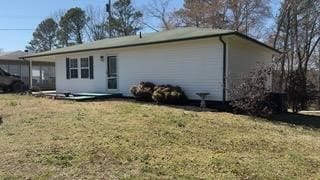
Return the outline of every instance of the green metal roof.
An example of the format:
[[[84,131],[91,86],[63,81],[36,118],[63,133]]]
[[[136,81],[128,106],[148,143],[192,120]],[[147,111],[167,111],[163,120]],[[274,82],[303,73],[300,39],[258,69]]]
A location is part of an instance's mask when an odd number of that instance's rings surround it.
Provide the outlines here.
[[[180,28],[172,30],[152,33],[142,34],[142,38],[138,35],[129,36],[116,38],[106,39],[84,44],[71,46],[64,48],[57,49],[50,51],[32,54],[21,57],[26,58],[48,56],[62,54],[80,52],[96,50],[109,49],[128,47],[146,45],[154,44],[171,42],[187,40],[205,38],[224,35],[229,35],[233,34],[242,36],[270,48],[272,48],[260,42],[239,33],[235,31],[219,29],[203,28]]]

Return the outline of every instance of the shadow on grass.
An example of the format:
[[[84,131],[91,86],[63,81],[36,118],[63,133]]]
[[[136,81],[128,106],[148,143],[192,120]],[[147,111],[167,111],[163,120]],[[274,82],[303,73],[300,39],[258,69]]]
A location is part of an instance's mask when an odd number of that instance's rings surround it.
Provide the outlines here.
[[[161,104],[158,104],[154,102],[136,101],[135,99],[131,98],[110,98],[112,99],[104,100],[100,100],[103,101],[120,101],[129,102],[141,105],[150,105],[162,107],[168,107],[176,109],[187,110],[185,111],[203,112],[215,112],[219,111],[218,109],[210,108],[200,108],[199,105],[190,104],[180,105]]]
[[[311,128],[315,128],[320,129],[320,116],[301,114],[287,113],[283,113],[285,114],[274,115],[266,119],[268,120],[275,123],[287,123],[292,125],[303,126]],[[199,106],[195,106],[195,104],[185,105],[169,105],[157,104],[153,102],[145,102],[137,101],[132,98],[112,98],[108,99],[99,99],[83,101],[84,102],[94,102],[115,101],[122,101],[135,103],[141,105],[153,105],[167,107],[189,111],[200,112],[225,112],[232,113],[232,112],[217,108],[218,109],[210,108],[200,108]]]
[[[313,128],[319,128],[320,130],[320,116],[308,115],[302,114],[286,113],[284,114],[274,115],[271,117],[267,119],[274,122],[282,122],[290,124],[295,125],[303,126]]]
[[[310,128],[315,128],[320,129],[320,116],[303,114],[285,113],[282,114],[274,115],[271,117],[267,118],[268,121],[276,123],[285,123],[297,126],[302,126]],[[180,106],[174,105],[159,105],[153,102],[144,102],[136,101],[132,99],[121,99],[124,101],[128,101],[142,105],[148,104],[150,105],[154,105],[168,107],[190,111],[199,112],[225,112],[232,113],[231,111],[227,111],[224,109],[218,109],[220,108],[215,109],[211,108],[207,108],[203,109],[204,108],[199,108],[199,106],[191,105]]]

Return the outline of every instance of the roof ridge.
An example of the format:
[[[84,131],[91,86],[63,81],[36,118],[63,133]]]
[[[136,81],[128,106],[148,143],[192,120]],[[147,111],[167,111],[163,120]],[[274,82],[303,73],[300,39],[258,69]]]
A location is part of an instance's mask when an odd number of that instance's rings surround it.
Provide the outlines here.
[[[72,53],[97,50],[108,49],[120,48],[138,46],[155,44],[172,42],[188,40],[206,38],[219,36],[226,35],[231,35],[233,34],[241,36],[245,36],[253,42],[253,39],[236,31],[223,29],[206,28],[188,27],[178,28],[171,30],[158,32],[146,33],[140,39],[139,35],[133,35],[120,37],[110,38],[106,38],[102,40],[95,41],[88,43],[77,45],[67,47],[44,52],[40,53],[32,54],[21,57],[24,58],[37,57],[55,55],[59,54]],[[261,41],[260,44],[264,44]],[[255,42],[258,43],[257,39]]]

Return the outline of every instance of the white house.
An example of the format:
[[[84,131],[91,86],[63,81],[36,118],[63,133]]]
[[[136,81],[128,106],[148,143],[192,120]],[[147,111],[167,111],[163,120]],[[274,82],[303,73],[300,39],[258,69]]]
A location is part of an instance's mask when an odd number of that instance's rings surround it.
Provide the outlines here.
[[[227,91],[228,85],[237,80],[240,75],[252,71],[256,66],[256,62],[271,63],[273,56],[280,52],[256,40],[234,31],[215,29],[193,28],[181,28],[175,30],[124,37],[102,40],[90,43],[63,48],[41,53],[25,56],[22,58],[35,61],[39,58],[54,62],[56,66],[56,88],[57,92],[63,92],[68,91],[77,93],[82,92],[89,92],[120,93],[126,96],[132,96],[129,89],[133,85],[137,84],[141,81],[149,81],[158,84],[168,84],[181,86],[190,100],[198,100],[197,92],[206,92],[210,93],[206,100],[215,101],[226,101],[229,99]]]

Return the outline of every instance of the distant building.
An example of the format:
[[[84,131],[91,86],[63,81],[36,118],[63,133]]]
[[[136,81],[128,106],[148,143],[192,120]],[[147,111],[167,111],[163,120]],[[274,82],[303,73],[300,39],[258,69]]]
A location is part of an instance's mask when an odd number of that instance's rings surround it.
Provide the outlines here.
[[[9,53],[0,55],[0,68],[9,73],[15,75],[20,76],[21,80],[30,87],[30,65],[29,61],[19,59],[19,57],[27,55],[28,54],[22,51],[16,51]],[[43,62],[41,60],[37,61],[32,61],[32,83],[33,87],[38,87],[41,89],[55,89],[55,64],[51,62]]]

